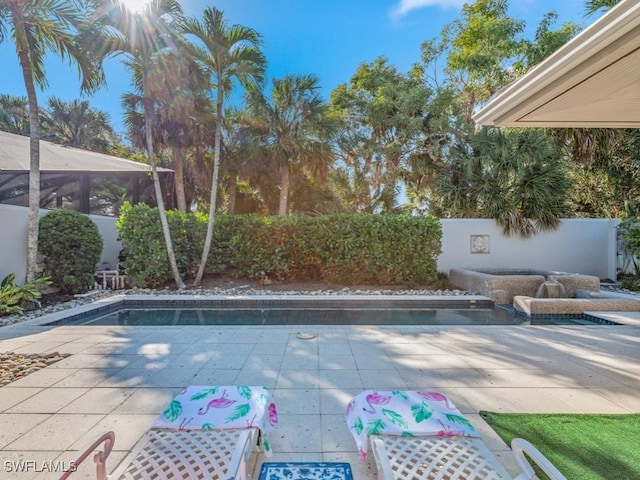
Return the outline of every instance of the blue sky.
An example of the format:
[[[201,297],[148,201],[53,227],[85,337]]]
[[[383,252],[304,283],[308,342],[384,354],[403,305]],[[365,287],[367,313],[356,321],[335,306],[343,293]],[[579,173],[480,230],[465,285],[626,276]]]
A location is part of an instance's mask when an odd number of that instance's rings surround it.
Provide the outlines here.
[[[413,63],[419,60],[421,43],[440,34],[442,27],[458,17],[464,0],[217,0],[181,0],[186,14],[197,16],[208,6],[215,6],[223,11],[229,23],[238,23],[255,29],[263,35],[264,49],[267,58],[269,77],[281,77],[286,74],[316,74],[320,79],[324,96],[328,99],[330,92],[339,84],[348,82],[360,64],[385,56],[402,71],[408,70]],[[529,35],[535,28],[545,12],[555,10],[560,16],[558,23],[569,21],[585,26],[593,22],[594,18],[584,19],[584,0],[510,0],[510,15],[526,21]],[[107,85],[90,97],[86,97],[93,106],[109,113],[113,123],[119,131],[121,127],[120,95],[130,90],[130,77],[119,60],[112,60],[106,67]],[[50,87],[39,95],[41,105],[51,94],[68,101],[80,97],[76,68],[51,57],[45,65]],[[10,41],[5,41],[0,47],[0,93],[25,96],[25,90],[14,47]]]

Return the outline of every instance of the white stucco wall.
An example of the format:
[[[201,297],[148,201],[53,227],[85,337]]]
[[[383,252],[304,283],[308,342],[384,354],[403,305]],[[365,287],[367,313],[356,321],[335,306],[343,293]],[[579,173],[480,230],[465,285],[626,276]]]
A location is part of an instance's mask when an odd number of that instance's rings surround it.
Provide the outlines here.
[[[594,275],[600,278],[616,279],[616,226],[621,222],[616,219],[564,219],[558,229],[525,239],[518,236],[507,237],[502,234],[501,229],[494,220],[490,219],[441,219],[443,233],[441,254],[438,261],[438,270],[447,273],[453,268],[519,268],[549,270]],[[489,253],[471,253],[471,235],[489,235]]]
[[[10,273],[16,273],[16,282],[21,283],[26,279],[27,233],[28,217],[28,208],[0,204],[0,280]],[[107,262],[115,268],[117,264],[121,245],[117,238],[117,234],[115,226],[116,218],[89,215],[97,225],[104,242],[101,262]],[[45,215],[49,210],[40,210],[40,216]]]
[[[620,221],[615,219],[565,219],[557,230],[526,239],[503,236],[499,227],[493,219],[442,219],[441,223],[443,232],[442,252],[438,260],[438,270],[447,273],[453,268],[519,268],[561,271],[593,275],[603,278],[616,279],[616,227]],[[0,280],[13,271],[19,283],[24,280],[26,273],[27,208],[0,204]],[[116,266],[121,245],[118,241],[114,218],[91,216],[98,226],[104,241],[101,262],[108,262],[112,267]],[[489,253],[471,253],[471,235],[489,235]],[[42,210],[41,215],[46,214],[47,210]]]

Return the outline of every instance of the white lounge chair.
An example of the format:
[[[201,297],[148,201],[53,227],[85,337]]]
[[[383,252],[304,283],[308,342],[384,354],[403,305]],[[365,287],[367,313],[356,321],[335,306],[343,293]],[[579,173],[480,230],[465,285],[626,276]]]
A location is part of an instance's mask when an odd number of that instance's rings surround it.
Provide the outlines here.
[[[361,460],[365,460],[369,442],[372,447],[380,480],[505,480],[513,478],[490,452],[473,426],[444,394],[432,391],[377,391],[369,390],[356,395],[349,403],[346,414],[347,424],[356,442]],[[567,480],[531,443],[521,439],[512,441],[513,454],[521,471],[514,479],[521,480],[536,478],[534,471],[524,454],[528,455],[552,480]]]
[[[174,479],[195,479],[200,478],[225,480],[230,479],[245,480],[249,478],[249,458],[257,437],[257,428],[245,429],[186,430],[154,429],[149,430],[117,468],[109,478],[116,480],[169,478]]]
[[[240,429],[191,430],[162,429],[151,428],[123,460],[113,473],[107,477],[107,459],[113,447],[115,437],[113,432],[106,433],[86,450],[73,464],[76,468],[104,442],[104,449],[94,455],[97,480],[154,479],[162,478],[181,479],[203,478],[225,480],[230,479],[245,480],[249,478],[249,458],[257,438],[258,428]],[[74,471],[68,470],[59,480],[66,480]]]
[[[534,470],[524,454],[526,453],[552,480],[567,480],[531,443],[521,439],[514,439],[511,444],[512,452],[521,471],[516,477],[511,476],[492,454],[480,438],[464,437],[412,437],[390,436],[371,436],[371,443],[380,480],[506,480],[527,480],[537,478]]]
[[[266,457],[272,454],[267,432],[277,424],[277,412],[269,391],[261,386],[189,386],[175,397],[109,478],[121,480],[170,478],[175,479],[194,479],[245,480],[249,478],[249,460],[253,446],[260,443]],[[106,460],[113,446],[114,438],[113,432],[109,432],[91,446],[77,461],[77,466],[86,458],[104,441],[106,450],[95,455],[94,460],[97,464],[97,480],[104,480],[106,475]],[[67,473],[61,480],[66,479]]]

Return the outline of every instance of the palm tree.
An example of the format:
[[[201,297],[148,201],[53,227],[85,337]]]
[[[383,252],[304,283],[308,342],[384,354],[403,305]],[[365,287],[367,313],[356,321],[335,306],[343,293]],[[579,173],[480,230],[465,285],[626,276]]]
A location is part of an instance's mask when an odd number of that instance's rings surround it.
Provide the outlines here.
[[[171,51],[158,56],[157,60],[158,66],[149,74],[150,90],[156,104],[154,119],[154,148],[170,149],[172,160],[172,167],[174,171],[177,206],[180,211],[187,212],[185,181],[185,157],[187,149],[198,141],[197,114],[208,107],[209,100],[203,93],[204,87],[203,83],[204,77],[195,64],[175,52]],[[134,82],[137,92],[123,95],[122,104],[125,111],[125,124],[133,144],[138,148],[145,148],[145,121],[142,91],[142,69],[140,63],[130,62],[130,66],[134,74]]]
[[[551,128],[547,131],[556,144],[559,152],[567,151],[576,163],[589,166],[603,158],[611,157],[618,147],[624,144],[625,138],[626,130],[622,129],[602,128]]]
[[[212,6],[204,11],[202,20],[186,19],[182,27],[183,33],[194,37],[203,47],[196,47],[198,59],[210,73],[216,97],[216,124],[214,142],[214,164],[212,177],[207,230],[200,265],[193,285],[199,285],[203,277],[212,241],[214,224],[220,161],[222,135],[223,101],[231,90],[233,80],[236,79],[244,85],[256,85],[262,81],[266,60],[260,49],[261,37],[255,30],[239,25],[228,25],[223,16],[223,12]]]
[[[149,77],[157,64],[158,55],[174,48],[181,43],[180,38],[170,25],[171,21],[182,16],[180,4],[174,0],[150,0],[140,12],[130,12],[121,0],[96,0],[96,8],[97,20],[93,27],[98,30],[102,38],[102,51],[95,52],[102,58],[106,56],[124,54],[141,67],[141,82],[145,123],[145,134],[147,154],[151,166],[156,199],[169,261],[176,285],[180,289],[186,288],[179,272],[172,243],[154,151],[153,127],[154,105]]]
[[[518,234],[526,238],[538,232],[556,229],[562,217],[570,213],[569,203],[570,185],[565,160],[559,159],[553,144],[543,131],[538,129],[483,129],[469,139],[469,143],[452,150],[452,161],[442,169],[437,180],[437,195],[441,211],[431,211],[437,214],[447,213],[454,217],[494,218],[502,228],[505,235]]]
[[[227,188],[228,202],[227,210],[229,215],[233,215],[235,211],[237,192],[238,176],[242,173],[246,173],[248,160],[250,153],[249,143],[250,139],[247,126],[243,122],[245,113],[234,107],[226,109],[223,118],[221,163],[228,173],[228,184]]]
[[[597,13],[601,9],[607,10],[613,7],[622,0],[587,0],[585,6],[586,14],[591,15]]]
[[[29,136],[29,118],[27,97],[23,97],[11,96],[7,94],[0,94],[0,130],[11,133],[25,136]]]
[[[328,140],[333,133],[333,124],[327,115],[328,106],[321,98],[319,92],[319,79],[314,75],[288,75],[281,79],[273,79],[272,84],[271,99],[267,98],[264,91],[253,88],[246,93],[247,108],[253,120],[255,129],[260,138],[265,156],[274,163],[280,174],[280,193],[278,215],[286,215],[289,207],[289,193],[291,172],[294,167],[300,168],[317,177],[324,177],[333,158],[334,154]]]
[[[32,283],[35,277],[39,223],[40,185],[40,137],[39,110],[36,89],[36,85],[42,88],[47,87],[47,80],[44,68],[44,58],[48,50],[77,64],[81,78],[81,88],[84,92],[95,90],[103,81],[102,72],[78,44],[76,35],[82,27],[82,11],[76,3],[66,0],[0,0],[0,44],[8,37],[13,39],[23,76],[27,95],[29,112],[30,153],[28,236],[27,241],[27,282]]]
[[[90,106],[88,101],[75,99],[71,102],[65,102],[55,97],[50,97],[46,108],[43,112],[42,121],[42,138],[65,146],[69,146],[102,153],[107,153],[120,141],[110,123],[108,114]]]

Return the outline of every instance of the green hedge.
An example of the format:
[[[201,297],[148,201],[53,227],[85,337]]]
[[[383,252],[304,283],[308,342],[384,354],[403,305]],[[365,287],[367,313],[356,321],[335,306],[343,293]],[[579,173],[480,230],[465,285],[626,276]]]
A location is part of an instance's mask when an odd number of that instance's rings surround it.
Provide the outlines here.
[[[437,258],[441,251],[441,229],[439,221],[432,217],[414,217],[406,215],[341,215],[311,216],[263,217],[239,215],[233,216],[217,215],[211,252],[207,266],[207,273],[232,271],[238,276],[300,280],[321,280],[328,284],[380,284],[419,284],[435,280],[437,275]],[[140,204],[135,206],[124,205],[117,227],[125,248],[125,272],[138,286],[157,286],[169,280],[171,276],[157,210]],[[187,277],[191,277],[199,261],[206,228],[206,216],[170,211],[168,217],[179,269]]]
[[[121,214],[116,223],[118,234],[124,248],[124,265],[125,273],[136,286],[151,287],[162,285],[172,278],[157,208],[153,208],[143,204],[132,205],[125,203],[121,209]],[[206,231],[207,216],[200,214],[186,214],[176,210],[170,210],[167,215],[178,267],[182,275],[188,278],[195,276],[202,252]],[[218,216],[207,267],[207,273],[217,273],[234,268],[237,256],[233,246],[233,237],[238,228],[234,225],[243,223],[232,217]]]
[[[53,285],[60,288],[63,292],[76,293],[83,293],[90,289],[94,282],[94,274],[103,249],[103,240],[96,225],[88,216],[73,210],[53,210],[39,220],[39,228],[38,250],[43,256],[45,272],[51,279]]]

